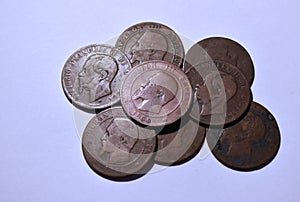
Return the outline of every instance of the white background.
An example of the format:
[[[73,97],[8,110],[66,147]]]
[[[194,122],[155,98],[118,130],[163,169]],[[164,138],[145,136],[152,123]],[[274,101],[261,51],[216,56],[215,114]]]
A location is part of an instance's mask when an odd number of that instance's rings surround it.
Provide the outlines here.
[[[0,122],[1,126],[0,143],[0,201],[42,201],[61,202],[70,201],[74,202],[113,201],[283,201],[300,201],[299,173],[300,168],[299,157],[299,78],[300,26],[299,3],[295,1],[240,1],[236,0],[220,1],[111,1],[68,1],[64,0],[34,1],[0,0],[0,46],[1,68],[0,79],[1,105]],[[63,94],[60,81],[62,67],[69,56],[79,48],[94,43],[102,43],[118,35],[129,26],[144,21],[155,21],[167,25],[180,34],[196,42],[209,36],[225,36],[241,43],[249,52],[255,65],[255,78],[252,90],[255,100],[268,108],[276,118],[280,128],[282,141],[278,155],[269,165],[258,171],[245,173],[231,170],[223,166],[211,155],[201,160],[198,156],[188,163],[143,176],[137,180],[129,182],[113,182],[100,177],[90,170],[83,158],[74,118],[74,110]]]

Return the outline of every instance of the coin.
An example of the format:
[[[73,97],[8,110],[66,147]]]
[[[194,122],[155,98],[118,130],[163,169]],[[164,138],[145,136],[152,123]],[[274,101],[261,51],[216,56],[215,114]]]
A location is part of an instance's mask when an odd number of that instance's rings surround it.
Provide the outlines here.
[[[112,105],[116,103],[120,100],[119,91],[122,80],[126,73],[128,73],[131,68],[131,64],[124,54],[119,50],[111,46],[94,44],[81,48],[71,55],[65,64],[62,71],[61,78],[62,86],[66,96],[75,106],[85,109],[101,109]]]
[[[276,121],[273,115],[268,110],[258,103],[252,102],[250,109],[246,115],[241,121],[230,127],[220,130],[208,132],[207,137],[207,141],[209,146],[212,150],[213,155],[224,165],[235,170],[242,171],[251,171],[259,169],[265,166],[273,160],[279,150],[280,144],[280,132]]]
[[[149,165],[153,165],[153,153],[156,148],[156,142],[155,131],[140,127],[128,119],[121,107],[113,107],[96,114],[88,123],[84,131],[82,139],[82,148],[84,157],[88,164],[94,171],[100,175],[108,178],[121,179],[129,176],[145,174],[149,168]]]
[[[134,25],[126,29],[119,37],[115,45],[116,47],[126,54],[133,66],[140,64],[143,62],[151,60],[163,60],[171,63],[176,65],[180,67],[183,61],[184,55],[184,48],[180,38],[173,30],[165,25],[159,23],[153,22],[142,22]]]
[[[191,119],[187,117],[182,121],[178,123],[176,121],[177,126],[169,126],[161,131],[157,136],[157,145],[158,143],[156,154],[154,159],[156,164],[167,165],[179,165],[184,163],[193,158],[200,150],[204,141],[205,137],[205,128],[201,126],[197,123]]]
[[[186,59],[185,60],[191,64],[194,64],[191,62],[197,60],[202,60],[201,62],[214,60],[214,61],[218,60],[226,62],[235,66],[243,73],[247,80],[250,87],[252,85],[254,78],[254,66],[251,58],[249,54],[245,48],[237,42],[227,38],[221,37],[210,37],[212,38],[207,38],[200,41],[193,45],[188,51],[186,55]]]
[[[239,69],[232,65],[223,61],[212,61],[196,64],[184,70],[189,79],[194,90],[194,102],[191,109],[190,116],[201,123],[207,125],[220,125],[232,123],[240,118],[246,111],[252,100],[251,90],[246,79]]]
[[[192,99],[192,89],[187,77],[177,66],[164,61],[148,61],[137,66],[128,73],[123,81],[121,88],[121,102],[125,112],[139,123],[150,126],[161,126],[173,123],[185,114],[189,109]]]

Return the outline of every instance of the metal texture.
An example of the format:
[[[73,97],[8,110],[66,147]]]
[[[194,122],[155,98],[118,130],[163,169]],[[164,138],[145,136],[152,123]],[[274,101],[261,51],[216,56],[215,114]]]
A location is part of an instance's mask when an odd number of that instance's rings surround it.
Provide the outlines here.
[[[141,175],[146,173],[149,166],[153,165],[153,153],[156,147],[156,142],[155,131],[140,127],[128,119],[121,107],[114,107],[103,111],[93,117],[87,125],[84,131],[82,139],[82,148],[85,159],[90,167],[97,173],[105,177],[119,179],[134,175]]]
[[[280,144],[280,132],[276,121],[272,114],[268,110],[258,103],[252,102],[249,112],[246,115],[241,121],[230,127],[224,129],[212,130],[207,133],[207,142],[211,149],[214,156],[224,165],[235,170],[242,171],[251,171],[259,169],[265,166],[273,160],[279,150]]]
[[[126,73],[130,72],[131,65],[125,55],[119,50],[111,46],[105,45],[99,45],[95,44],[84,47],[78,50],[69,57],[62,70],[61,79],[63,89],[68,99],[77,107],[89,110],[94,109],[100,109],[111,106],[120,100],[119,91],[121,83]]]
[[[126,29],[119,37],[115,45],[117,48],[126,54],[132,64],[133,67],[146,61],[153,60],[163,60],[171,63],[180,67],[182,65],[184,57],[184,48],[180,38],[173,30],[165,25],[159,23],[153,22],[144,22],[132,26]]]
[[[205,125],[222,125],[232,123],[241,117],[246,111],[252,100],[251,90],[246,79],[239,69],[229,63],[218,61],[211,61],[209,62],[205,62],[192,66],[190,66],[184,70],[189,79],[194,90],[194,101],[190,116],[194,119]]]
[[[168,166],[169,165],[179,165],[184,163],[193,158],[200,150],[203,144],[205,137],[205,128],[201,126],[190,118],[187,118],[179,123],[178,122],[174,125],[169,126],[160,132],[157,136],[157,143],[158,145],[155,157],[155,163]]]
[[[130,71],[126,76],[122,84],[121,91],[121,102],[123,107],[127,114],[140,123],[145,125],[154,126],[161,126],[170,124],[181,118],[188,110],[192,101],[192,89],[187,76],[176,66],[167,62],[161,61],[148,61],[137,66]]]
[[[201,58],[203,62],[214,60],[214,61],[218,60],[226,62],[235,66],[241,71],[247,80],[250,87],[252,85],[254,78],[254,66],[251,58],[249,54],[245,48],[237,42],[227,38],[221,37],[212,37],[210,38],[206,38],[198,42],[191,47],[188,51],[186,55],[186,61],[190,61],[194,58]],[[202,47],[203,51],[199,49]]]

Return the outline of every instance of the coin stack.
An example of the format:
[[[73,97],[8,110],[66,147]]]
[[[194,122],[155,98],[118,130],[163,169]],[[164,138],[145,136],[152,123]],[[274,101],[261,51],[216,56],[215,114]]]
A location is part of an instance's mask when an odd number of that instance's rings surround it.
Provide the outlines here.
[[[252,100],[251,86],[254,78],[254,67],[251,58],[245,49],[238,43],[230,39],[219,37],[207,38],[196,43],[185,53],[181,40],[175,31],[163,24],[152,22],[144,22],[132,26],[122,32],[114,46],[99,44],[89,45],[78,50],[69,57],[62,70],[62,86],[66,96],[74,106],[82,110],[96,114],[88,123],[82,135],[82,150],[87,164],[98,174],[108,179],[122,181],[137,179],[149,171],[156,164],[168,166],[182,164],[193,158],[200,151],[205,139],[216,159],[229,168],[240,171],[250,171],[260,169],[269,163],[276,155],[279,149],[280,141],[280,133],[275,119],[267,109]]]

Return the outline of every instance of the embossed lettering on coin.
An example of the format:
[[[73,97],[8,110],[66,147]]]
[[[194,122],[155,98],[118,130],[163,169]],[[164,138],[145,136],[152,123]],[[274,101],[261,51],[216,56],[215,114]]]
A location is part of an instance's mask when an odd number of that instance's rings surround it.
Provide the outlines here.
[[[159,126],[169,124],[174,122],[187,112],[191,103],[192,97],[192,90],[189,82],[185,74],[176,66],[163,61],[149,61],[134,67],[125,78],[121,90],[121,101],[125,111],[133,118],[144,125]]]
[[[131,69],[130,63],[122,52],[113,47],[105,45],[90,45],[75,52],[68,60],[63,68],[62,77],[62,86],[67,97],[71,100],[74,105],[84,108],[89,109],[104,108],[116,103],[120,99],[119,94],[119,90],[121,82],[126,73]]]
[[[129,59],[133,66],[135,66],[149,60],[163,60],[174,64],[178,66],[181,66],[184,56],[184,48],[181,41],[179,37],[173,30],[166,26],[158,23],[150,22],[146,22],[144,23],[140,23],[132,26],[127,29],[121,34],[116,43],[117,48],[124,52]]]
[[[226,62],[235,66],[240,70],[247,80],[250,87],[252,85],[254,78],[254,66],[251,58],[249,54],[244,47],[243,47],[237,42],[227,38],[221,37],[211,37],[202,40],[193,45],[189,50],[186,55],[186,62],[190,62],[198,58],[201,62],[205,62],[213,60],[216,61],[222,61]],[[196,62],[200,64],[200,61]]]
[[[194,100],[193,107],[190,113],[191,117],[199,121],[204,124],[211,125],[219,125],[231,123],[241,117],[248,107],[252,99],[251,91],[247,81],[241,72],[235,67],[229,63],[217,61],[211,61],[198,64],[185,69],[185,73],[186,73],[194,90]]]

